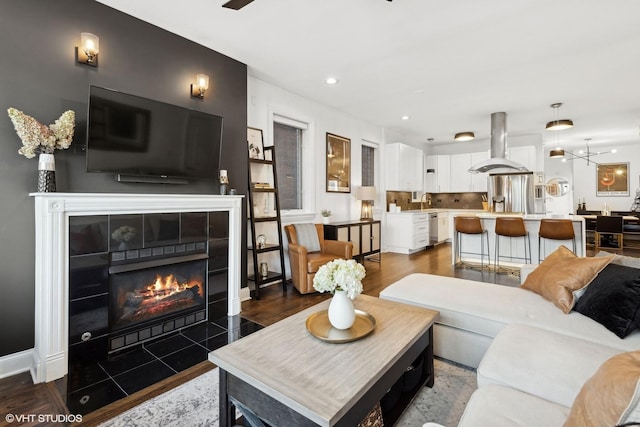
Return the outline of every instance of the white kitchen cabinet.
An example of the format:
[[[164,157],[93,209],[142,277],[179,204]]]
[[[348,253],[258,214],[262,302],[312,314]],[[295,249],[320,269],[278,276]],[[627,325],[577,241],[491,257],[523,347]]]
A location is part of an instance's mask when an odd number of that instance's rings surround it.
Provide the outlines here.
[[[424,156],[424,192],[431,192],[429,193],[437,192],[436,157],[436,156],[431,155],[427,156]]]
[[[486,192],[488,189],[488,173],[478,173],[474,174],[470,173],[471,177],[471,191],[476,192]],[[471,166],[478,164],[490,158],[490,153],[486,151],[481,152],[471,153]]]
[[[433,169],[434,173],[427,173],[425,176],[425,191],[430,192],[487,192],[487,174],[483,173],[479,174],[473,174],[468,171],[472,166],[481,162],[489,159],[489,151],[475,153],[467,153],[451,155],[434,155],[425,157],[425,170]]]
[[[522,165],[526,167],[531,171],[536,171],[540,169],[537,166],[536,150],[535,146],[524,146],[520,147],[512,147],[508,149],[509,159]]]
[[[420,149],[400,143],[387,144],[385,148],[386,179],[387,189],[391,191],[422,191],[423,187],[423,153]]]
[[[428,156],[425,156],[425,191],[430,193],[449,192],[451,191],[450,179],[451,177],[451,163],[449,155],[432,155]],[[432,170],[434,172],[428,172]]]
[[[450,170],[450,192],[467,192],[471,191],[472,183],[471,185],[472,180],[471,176],[472,174],[467,171],[471,166],[471,154],[467,153],[462,154],[450,155],[450,162],[451,165]]]
[[[387,251],[396,253],[409,254],[424,250],[429,244],[429,237],[430,233],[429,226],[429,214],[425,212],[415,213],[406,212],[402,213],[387,213],[386,229]]]
[[[451,239],[450,233],[449,220],[449,212],[438,212],[438,227],[437,234],[438,238],[437,239],[438,243]]]

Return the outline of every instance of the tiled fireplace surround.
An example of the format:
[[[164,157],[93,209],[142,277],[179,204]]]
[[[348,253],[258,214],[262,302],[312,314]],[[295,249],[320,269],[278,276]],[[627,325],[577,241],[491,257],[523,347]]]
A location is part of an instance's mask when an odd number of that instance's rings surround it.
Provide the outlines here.
[[[228,211],[229,233],[228,247],[227,302],[227,314],[232,317],[240,312],[240,298],[241,210],[242,196],[179,195],[159,194],[132,194],[34,193],[36,216],[36,253],[35,332],[34,358],[32,372],[34,382],[49,382],[63,377],[67,374],[69,358],[69,253],[69,229],[70,217],[79,216],[180,213],[185,212],[211,212]]]

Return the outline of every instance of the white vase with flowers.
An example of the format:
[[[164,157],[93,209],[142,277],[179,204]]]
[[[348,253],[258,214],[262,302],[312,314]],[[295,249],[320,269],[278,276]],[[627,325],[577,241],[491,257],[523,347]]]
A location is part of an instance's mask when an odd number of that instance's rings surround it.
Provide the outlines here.
[[[336,259],[320,267],[314,278],[313,283],[314,288],[320,292],[330,292],[334,295],[329,305],[328,314],[329,321],[334,328],[339,329],[349,329],[353,324],[355,320],[355,310],[353,306],[352,300],[362,292],[362,285],[361,281],[366,275],[364,267],[354,260]]]

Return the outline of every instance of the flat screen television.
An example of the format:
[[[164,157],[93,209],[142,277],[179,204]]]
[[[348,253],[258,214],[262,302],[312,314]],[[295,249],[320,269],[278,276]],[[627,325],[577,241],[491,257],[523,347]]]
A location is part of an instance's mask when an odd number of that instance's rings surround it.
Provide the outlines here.
[[[86,168],[88,172],[102,172],[115,173],[118,180],[123,181],[185,183],[190,179],[208,179],[217,180],[222,141],[223,117],[96,86],[90,86],[89,94],[86,156]]]

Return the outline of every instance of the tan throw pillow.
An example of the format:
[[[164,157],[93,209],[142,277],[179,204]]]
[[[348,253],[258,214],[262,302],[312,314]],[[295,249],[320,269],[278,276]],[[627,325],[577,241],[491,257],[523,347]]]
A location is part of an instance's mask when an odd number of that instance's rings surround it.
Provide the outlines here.
[[[563,427],[589,427],[614,426],[629,422],[640,422],[640,410],[639,406],[640,394],[640,350],[617,355],[607,360],[589,380],[584,384],[573,403],[569,416],[565,422]]]
[[[551,254],[534,270],[528,275],[521,287],[536,293],[552,302],[566,314],[570,312],[574,305],[576,299],[574,292],[583,290],[613,258],[614,256],[593,258],[586,258],[578,257],[570,250],[563,245]]]

